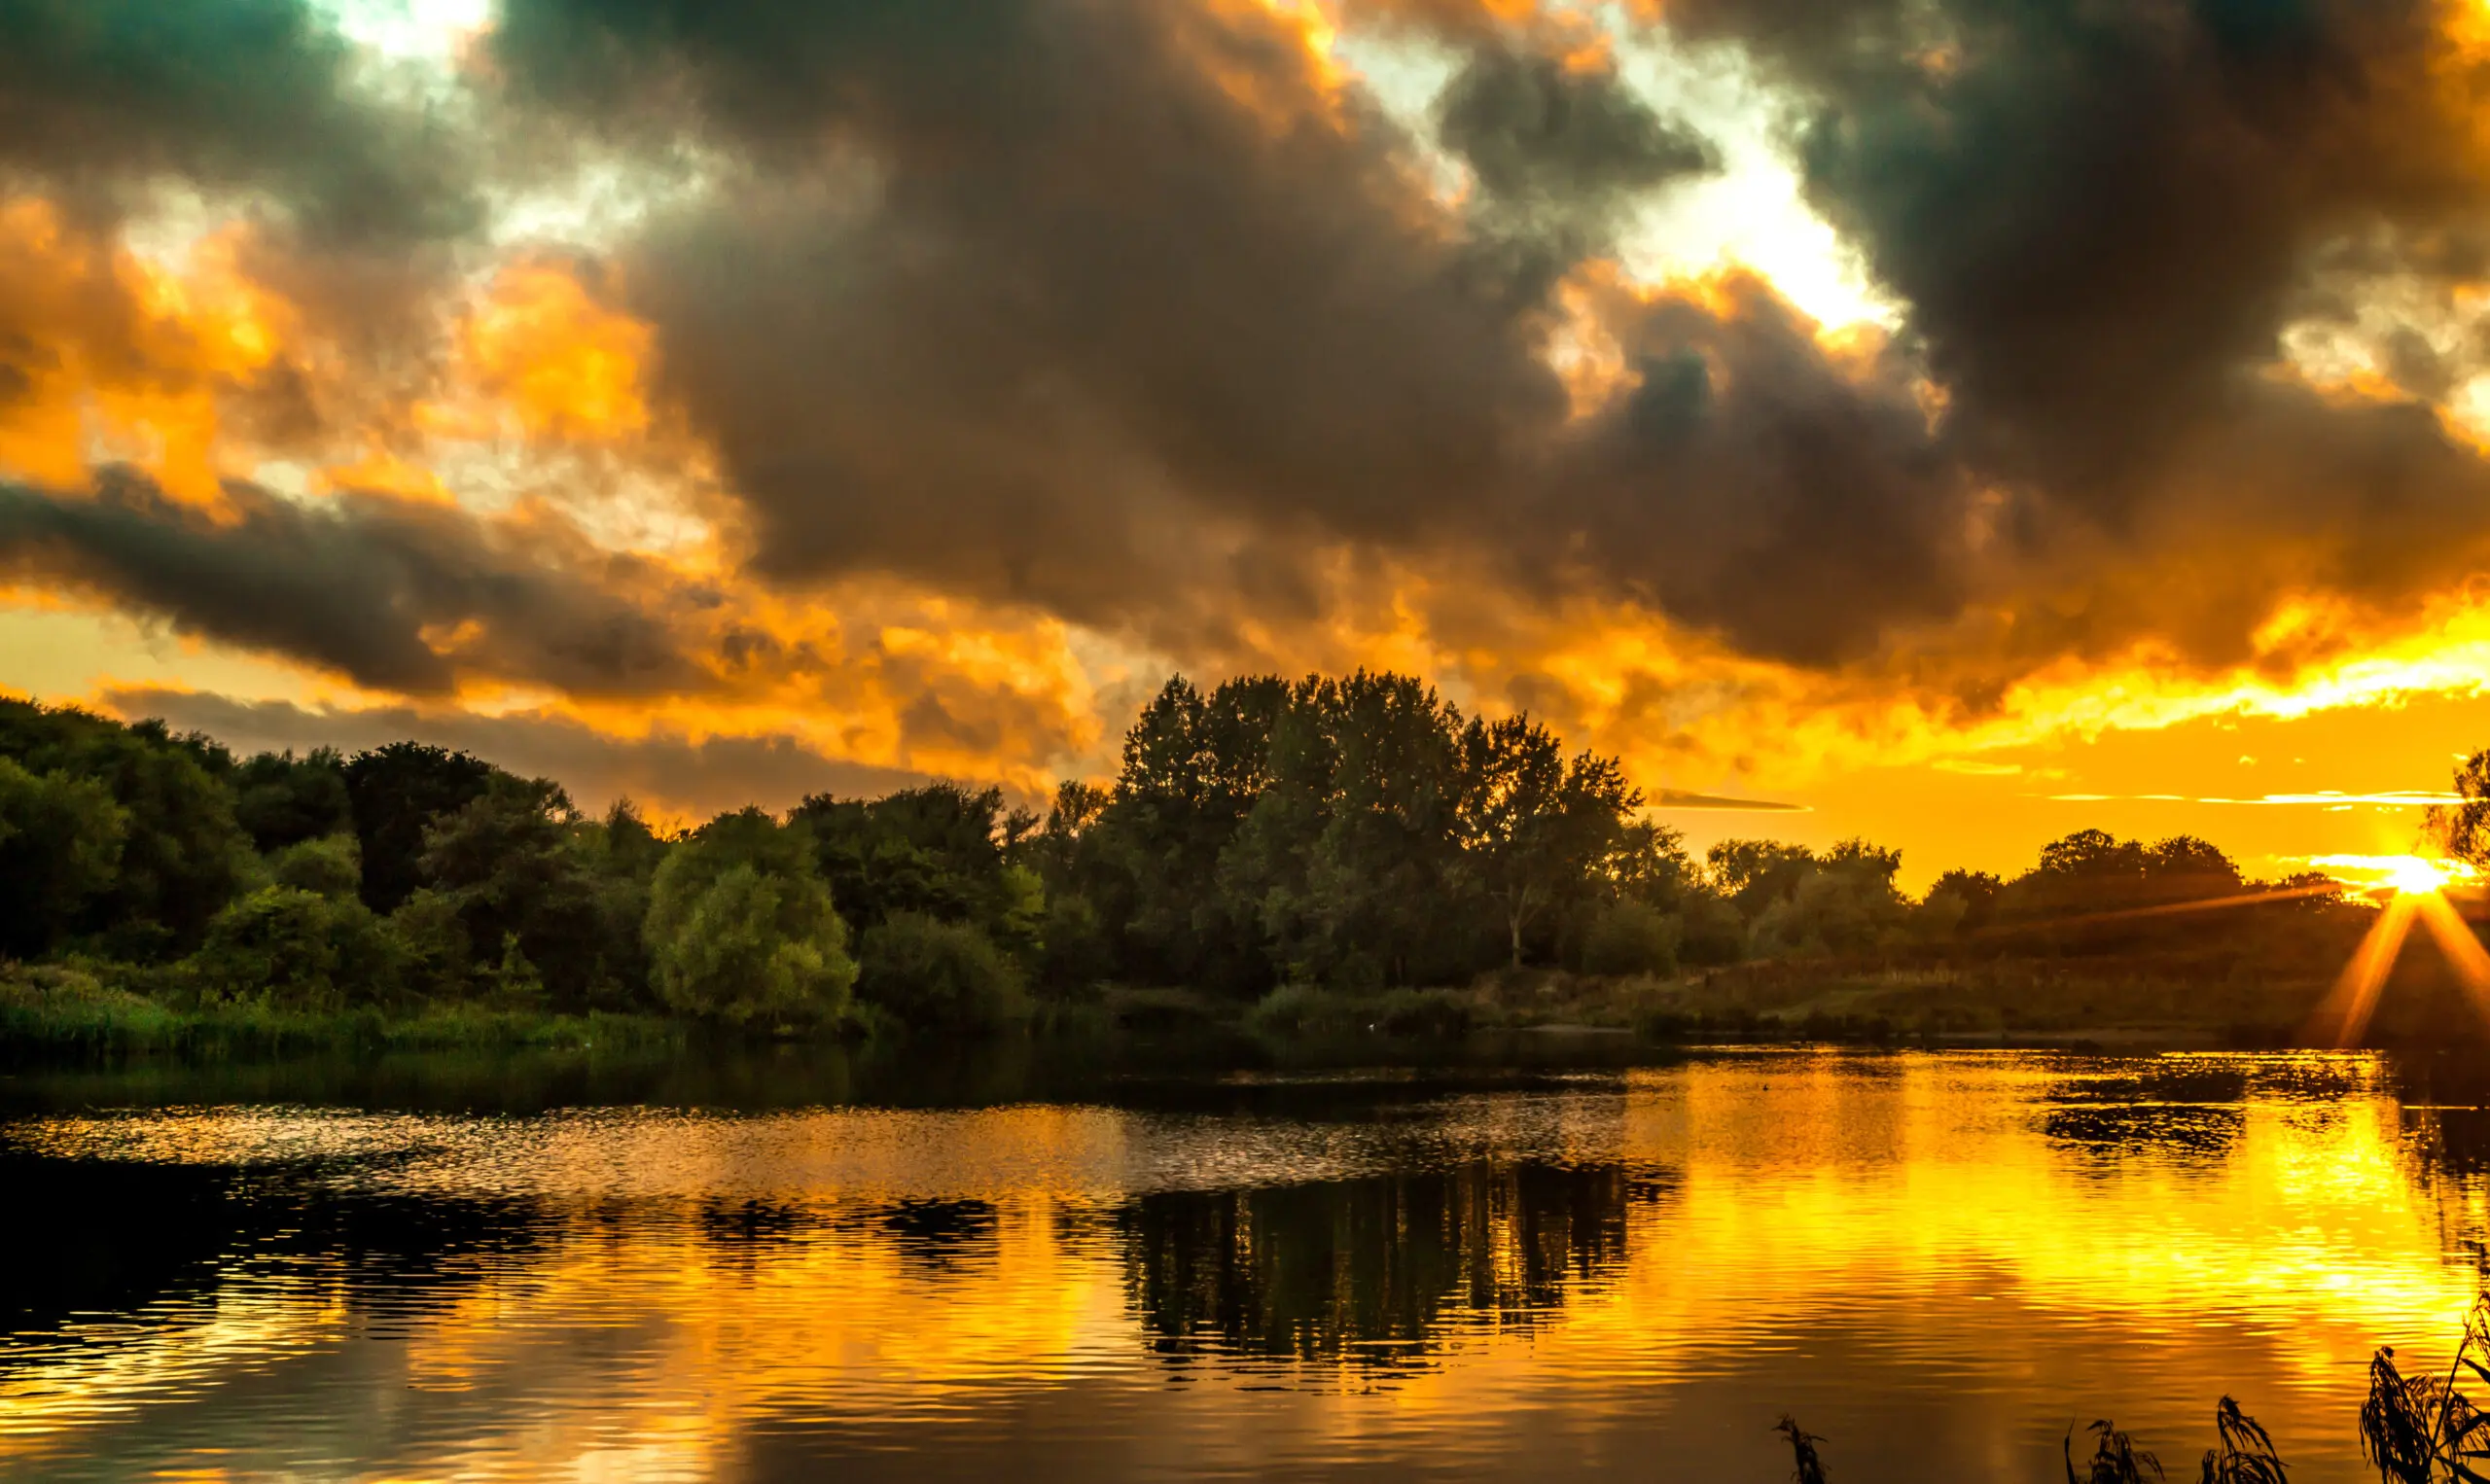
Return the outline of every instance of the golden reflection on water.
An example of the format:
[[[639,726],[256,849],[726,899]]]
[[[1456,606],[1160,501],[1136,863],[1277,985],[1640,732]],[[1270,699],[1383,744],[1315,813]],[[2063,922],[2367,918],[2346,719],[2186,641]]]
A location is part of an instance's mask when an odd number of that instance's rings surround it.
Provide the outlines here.
[[[305,1247],[281,1228],[222,1252],[218,1283],[133,1313],[74,1318],[0,1348],[0,1470],[74,1477],[573,1478],[971,1477],[1412,1474],[1770,1479],[1788,1472],[1764,1429],[1786,1408],[1825,1436],[1835,1479],[2051,1478],[2067,1423],[2112,1415],[2184,1474],[2225,1390],[2270,1426],[2302,1481],[2359,1477],[2353,1424],[2364,1362],[2377,1343],[2442,1356],[2475,1290],[2484,1185],[2366,1058],[1754,1054],[1521,1092],[1462,1094],[1309,1117],[1041,1106],[949,1113],[833,1111],[744,1116],[628,1111],[482,1119],[250,1110],[47,1118],[12,1130],[17,1146],[52,1156],[284,1170],[316,1201],[472,1212],[471,1230],[384,1274],[349,1241]]]

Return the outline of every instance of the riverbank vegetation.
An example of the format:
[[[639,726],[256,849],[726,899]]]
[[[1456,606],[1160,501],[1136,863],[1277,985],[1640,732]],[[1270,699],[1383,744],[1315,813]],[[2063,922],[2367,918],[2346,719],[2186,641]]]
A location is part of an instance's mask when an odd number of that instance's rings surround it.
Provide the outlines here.
[[[1421,1037],[1566,1020],[1674,1034],[1797,1034],[1830,1028],[1932,1035],[2081,1029],[2189,985],[2185,1021],[2283,1027],[2300,1008],[2288,986],[2323,985],[2371,915],[2319,877],[2254,883],[2209,843],[2184,836],[2151,845],[2085,830],[2053,843],[2018,877],[1950,870],[1917,900],[1897,889],[1900,854],[1855,839],[1822,851],[1767,840],[1727,840],[1695,859],[1625,781],[1616,759],[1571,753],[1529,718],[1469,719],[1413,678],[1169,682],[1131,726],[1113,781],[1063,783],[1044,814],[1011,807],[1001,791],[941,782],[871,799],[811,795],[782,816],[750,807],[676,832],[654,830],[626,800],[591,818],[553,780],[522,778],[466,754],[406,741],[358,753],[235,755],[209,737],[19,702],[0,703],[0,1037],[13,1045],[199,1045],[336,1037],[389,1044],[711,1033],[976,1036],[1032,1026],[1139,1029],[1211,1023],[1275,1036],[1368,1031]]]
[[[2490,1380],[2490,1290],[2474,1302],[2445,1373],[2406,1376],[2399,1370],[2392,1347],[2377,1350],[2368,1368],[2369,1389],[2356,1422],[2365,1460],[2378,1471],[2382,1484],[2478,1484],[2490,1460],[2490,1416],[2465,1389]],[[2289,1468],[2270,1434],[2226,1395],[2215,1409],[2213,1445],[2202,1454],[2198,1475],[2201,1484],[2288,1484]],[[2073,1428],[2063,1442],[2067,1484],[2141,1484],[2169,1478],[2156,1455],[2106,1419],[2084,1429],[2092,1444],[2080,1460]],[[1798,1484],[1822,1484],[1832,1476],[1819,1445],[1827,1443],[1785,1415],[1774,1429],[1792,1449]]]

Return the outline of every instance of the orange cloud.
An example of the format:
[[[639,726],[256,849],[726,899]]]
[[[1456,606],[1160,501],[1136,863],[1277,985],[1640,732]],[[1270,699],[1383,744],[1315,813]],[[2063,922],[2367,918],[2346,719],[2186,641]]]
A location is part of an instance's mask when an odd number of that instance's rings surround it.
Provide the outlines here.
[[[0,361],[14,395],[0,397],[0,472],[57,485],[75,484],[98,461],[124,461],[144,468],[173,493],[199,505],[216,502],[219,478],[237,470],[227,448],[231,396],[269,388],[285,368],[297,322],[292,306],[251,280],[240,265],[247,233],[232,226],[197,239],[177,260],[143,256],[76,225],[47,199],[20,196],[0,202]]]
[[[651,357],[653,335],[649,327],[597,301],[569,269],[547,262],[521,262],[502,267],[458,330],[461,369],[476,386],[508,406],[529,437],[594,442],[623,440],[646,431],[652,418],[642,386]]]

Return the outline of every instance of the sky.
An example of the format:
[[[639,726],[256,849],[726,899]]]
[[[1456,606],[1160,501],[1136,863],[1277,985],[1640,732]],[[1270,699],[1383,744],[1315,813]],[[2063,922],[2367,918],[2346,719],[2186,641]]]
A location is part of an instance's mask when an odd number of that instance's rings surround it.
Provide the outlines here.
[[[2073,829],[2206,836],[2259,874],[2407,848],[2458,758],[2490,743],[2490,12],[2471,0],[33,0],[0,10],[0,689],[210,731],[244,750],[425,737],[673,818],[951,776],[1039,801],[1058,778],[1111,775],[1122,727],[1166,678],[1387,668],[1422,674],[1469,712],[1526,712],[1609,754],[1694,846],[1737,834],[1899,846],[1908,887],[1956,865],[2010,872]]]

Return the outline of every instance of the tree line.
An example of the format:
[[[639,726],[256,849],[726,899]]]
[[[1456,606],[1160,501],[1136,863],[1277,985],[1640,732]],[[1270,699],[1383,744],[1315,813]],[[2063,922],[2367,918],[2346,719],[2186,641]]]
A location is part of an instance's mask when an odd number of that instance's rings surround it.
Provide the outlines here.
[[[939,1030],[994,1027],[1104,983],[1182,985],[1247,1000],[1288,984],[1336,992],[1464,983],[1498,968],[1557,967],[1591,974],[1658,974],[1743,959],[2030,946],[2064,952],[2120,949],[2182,930],[2136,908],[2260,893],[2218,849],[2188,836],[2149,845],[2084,830],[2055,842],[2018,878],[1952,870],[1917,901],[1896,888],[1901,855],[1856,839],[1822,851],[1767,840],[1726,840],[1694,859],[1676,830],[1646,817],[1616,758],[1573,751],[1529,717],[1468,718],[1418,679],[1363,672],[1343,678],[1243,677],[1206,690],[1173,679],[1131,725],[1112,783],[1064,782],[1044,816],[1011,807],[1001,790],[939,782],[871,799],[811,795],[781,816],[754,807],[660,834],[626,800],[591,819],[551,780],[516,776],[474,756],[407,740],[360,752],[234,754],[209,737],[22,702],[0,703],[0,959],[125,965],[157,993],[323,1010],[467,1002],[525,1009],[670,1013],[739,1026],[791,1027],[848,1019]]]

